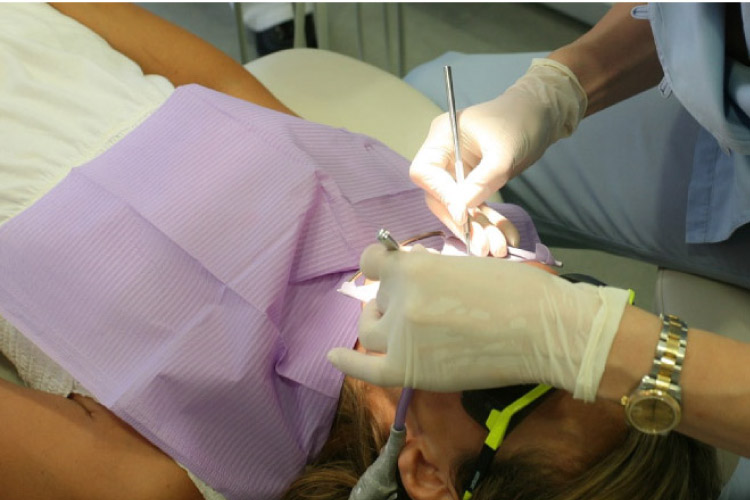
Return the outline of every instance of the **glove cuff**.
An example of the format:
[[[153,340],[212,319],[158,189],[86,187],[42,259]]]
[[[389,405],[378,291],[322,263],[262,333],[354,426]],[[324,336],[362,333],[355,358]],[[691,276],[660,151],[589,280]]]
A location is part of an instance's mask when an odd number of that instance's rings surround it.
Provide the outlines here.
[[[553,142],[561,138],[570,136],[575,130],[585,115],[588,104],[587,95],[576,75],[565,65],[552,59],[542,58],[534,58],[526,74],[530,76],[534,76],[541,79],[549,90],[550,99],[555,108],[560,112],[557,132],[553,138]]]
[[[581,399],[588,402],[593,402],[596,398],[597,391],[603,374],[608,356],[624,312],[625,306],[629,303],[630,295],[629,291],[611,287],[596,287],[600,302],[600,306],[596,315],[593,320],[577,377],[573,394],[574,399]]]

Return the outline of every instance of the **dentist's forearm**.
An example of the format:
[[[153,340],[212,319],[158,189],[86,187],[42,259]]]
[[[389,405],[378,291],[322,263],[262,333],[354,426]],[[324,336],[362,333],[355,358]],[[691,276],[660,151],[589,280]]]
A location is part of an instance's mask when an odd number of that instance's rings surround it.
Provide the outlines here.
[[[193,34],[133,4],[99,3],[52,3],[53,7],[84,25],[101,36],[114,48],[138,64],[145,74],[158,74],[165,77],[176,86],[194,83],[276,110],[294,114],[241,65],[220,50]]]
[[[634,19],[631,15],[631,10],[636,4],[621,4],[615,3],[608,13],[589,31],[574,42],[551,53],[549,57],[569,67],[578,78],[588,97],[588,104],[586,115],[590,115],[658,84],[663,75],[663,71],[659,62],[651,29],[648,20]]]
[[[682,422],[678,431],[743,456],[750,458],[750,345],[725,337],[692,328],[689,332],[689,342],[681,384],[685,392],[683,404],[684,413]]]
[[[750,344],[743,343],[702,330],[689,328],[686,355],[683,366],[680,383],[682,390],[682,421],[676,430],[699,440],[744,456],[750,456],[750,364]],[[628,305],[622,320],[607,360],[607,365],[596,396],[618,402],[622,396],[630,394],[639,384],[642,377],[650,371],[662,323],[655,315]]]

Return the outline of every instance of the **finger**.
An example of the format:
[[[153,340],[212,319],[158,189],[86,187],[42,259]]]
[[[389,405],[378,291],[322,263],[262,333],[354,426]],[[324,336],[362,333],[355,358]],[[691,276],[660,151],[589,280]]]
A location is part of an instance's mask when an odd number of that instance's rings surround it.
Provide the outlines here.
[[[363,252],[360,258],[360,268],[367,279],[379,281],[380,279],[380,271],[388,251],[383,244],[377,243],[368,246]]]
[[[490,225],[484,228],[485,235],[487,239],[489,248],[489,252],[492,256],[499,257],[505,257],[507,254],[507,241],[500,229],[493,225]]]
[[[483,156],[479,163],[470,171],[465,180],[459,187],[457,195],[459,201],[469,207],[476,207],[488,199],[491,194],[497,191],[507,182],[512,165],[512,157],[508,155],[484,152]]]
[[[424,182],[419,183],[426,193],[445,207],[445,215],[459,225],[463,224],[466,219],[467,206],[464,202],[464,197],[460,196],[458,186],[452,176],[448,173],[442,170],[433,174]]]
[[[438,200],[431,196],[426,195],[425,199],[428,207],[439,220],[459,239],[465,243],[465,237],[462,223],[457,223],[450,214],[447,207]]]
[[[471,219],[471,254],[475,256],[487,256],[489,253],[489,242],[487,238],[483,227],[481,221]]]
[[[452,192],[456,185],[456,181],[452,173],[454,169],[454,162],[452,154],[437,146],[433,147],[427,145],[418,151],[410,167],[409,172],[411,178],[414,183],[437,198],[442,199],[446,198],[445,194]]]
[[[471,209],[469,212],[471,217],[471,254],[477,256],[487,256],[489,253],[489,239],[487,236],[486,229],[492,225],[484,214],[479,210],[475,209]]]
[[[421,244],[420,243],[416,243],[404,249],[407,251],[415,253],[418,253],[423,252],[421,253],[429,252],[430,249],[428,249]]]
[[[410,168],[410,174],[412,181],[427,193],[448,208],[451,215],[459,224],[464,223],[466,207],[457,196],[457,186],[455,176],[455,157],[453,149],[453,142],[447,115],[444,114],[434,120],[427,139],[415,156]]]
[[[360,316],[358,327],[358,332],[360,345],[369,351],[374,351],[382,353],[387,353],[387,335],[380,334],[379,322],[382,317],[382,314],[378,307],[377,300],[372,300],[365,305]]]
[[[441,253],[437,249],[431,248],[426,247],[418,243],[414,243],[416,244],[403,248],[406,252],[419,253],[426,253],[435,255],[439,255]]]
[[[446,204],[448,199],[455,194],[456,181],[452,173],[454,169],[454,161],[453,154],[440,140],[428,139],[415,156],[409,170],[412,181],[431,195]]]
[[[489,206],[487,205],[483,205],[478,208],[487,218],[491,224],[498,228],[502,232],[507,244],[516,247],[520,246],[520,233],[514,224],[508,219]]]
[[[388,387],[398,386],[402,384],[404,379],[403,373],[400,373],[388,366],[386,357],[382,356],[369,355],[346,348],[334,348],[328,352],[327,357],[329,361],[338,369],[345,374],[353,377],[376,385]]]

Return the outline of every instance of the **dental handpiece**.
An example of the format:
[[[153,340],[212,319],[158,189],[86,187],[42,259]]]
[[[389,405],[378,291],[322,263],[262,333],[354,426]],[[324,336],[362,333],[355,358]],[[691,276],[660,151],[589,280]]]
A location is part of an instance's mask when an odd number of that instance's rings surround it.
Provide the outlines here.
[[[400,250],[400,245],[396,239],[392,236],[388,230],[381,228],[378,233],[377,237],[378,241],[384,245],[388,250]]]
[[[444,66],[446,89],[450,121],[454,144],[455,162],[455,171],[457,183],[462,183],[465,179],[463,162],[462,161],[460,146],[460,137],[457,119],[451,67],[449,66]],[[468,213],[463,227],[465,239],[467,255],[471,255],[470,246],[470,218]]]
[[[405,425],[406,410],[409,404],[413,392],[412,388],[404,387],[397,410],[393,428],[399,431],[403,430]],[[381,228],[378,233],[377,237],[378,241],[386,247],[390,251],[396,251],[400,249],[400,245],[396,239],[392,236],[388,230]]]
[[[389,436],[377,459],[372,463],[358,480],[355,486],[350,493],[349,500],[393,500],[397,498],[398,482],[396,478],[398,474],[398,457],[406,442],[406,415],[413,393],[413,389],[407,387],[402,390],[396,410],[395,418],[390,430]],[[400,245],[387,229],[380,229],[377,236],[378,241],[390,251],[399,251]]]

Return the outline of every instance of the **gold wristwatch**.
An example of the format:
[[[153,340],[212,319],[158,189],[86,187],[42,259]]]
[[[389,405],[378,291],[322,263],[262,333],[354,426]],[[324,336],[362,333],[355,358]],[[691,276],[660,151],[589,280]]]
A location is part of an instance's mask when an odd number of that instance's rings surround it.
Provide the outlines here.
[[[628,396],[623,396],[621,402],[625,407],[626,420],[636,429],[647,434],[667,434],[679,424],[681,417],[681,389],[679,381],[685,355],[688,325],[674,315],[661,315],[662,327],[651,371],[643,377],[638,387]]]

